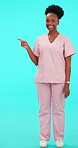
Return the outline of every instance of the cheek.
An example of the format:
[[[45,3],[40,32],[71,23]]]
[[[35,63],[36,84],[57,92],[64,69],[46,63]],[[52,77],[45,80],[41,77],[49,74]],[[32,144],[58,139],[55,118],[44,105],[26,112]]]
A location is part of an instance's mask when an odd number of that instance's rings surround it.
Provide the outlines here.
[[[46,28],[48,25],[48,23],[46,23]]]
[[[57,23],[54,23],[54,26],[57,27]]]

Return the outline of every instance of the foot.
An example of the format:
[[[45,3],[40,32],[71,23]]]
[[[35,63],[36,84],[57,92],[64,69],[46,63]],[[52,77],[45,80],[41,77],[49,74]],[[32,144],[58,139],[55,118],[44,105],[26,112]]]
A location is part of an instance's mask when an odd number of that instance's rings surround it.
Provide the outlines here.
[[[47,141],[45,140],[41,140],[40,143],[40,147],[46,147],[47,145]]]
[[[63,141],[59,140],[57,141],[56,142],[56,146],[59,147],[63,147],[64,145]]]

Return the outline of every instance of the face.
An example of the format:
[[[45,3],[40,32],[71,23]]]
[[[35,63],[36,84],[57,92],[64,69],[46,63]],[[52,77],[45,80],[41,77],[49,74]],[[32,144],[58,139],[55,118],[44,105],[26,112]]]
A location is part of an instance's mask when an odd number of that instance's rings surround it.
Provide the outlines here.
[[[49,31],[53,31],[56,30],[57,26],[59,23],[58,16],[56,14],[52,13],[48,13],[46,16],[46,26]]]

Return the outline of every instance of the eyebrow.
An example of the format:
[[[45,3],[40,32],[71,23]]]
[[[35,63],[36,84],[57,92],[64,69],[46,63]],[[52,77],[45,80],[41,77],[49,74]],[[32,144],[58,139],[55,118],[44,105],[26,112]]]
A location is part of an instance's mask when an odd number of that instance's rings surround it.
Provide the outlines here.
[[[46,18],[46,20],[51,20],[47,18]],[[53,20],[55,20],[55,18],[50,19]]]
[[[46,18],[46,20],[57,20],[55,19],[60,20],[57,18],[50,18],[52,19]]]

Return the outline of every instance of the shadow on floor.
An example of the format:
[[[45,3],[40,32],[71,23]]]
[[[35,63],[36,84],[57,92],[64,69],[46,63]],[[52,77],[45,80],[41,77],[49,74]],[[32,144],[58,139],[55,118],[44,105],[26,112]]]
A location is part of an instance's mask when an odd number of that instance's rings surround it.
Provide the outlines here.
[[[78,146],[73,145],[69,145],[65,144],[63,148],[78,148]],[[56,148],[56,145],[52,145],[48,144],[47,148]]]
[[[63,148],[78,148],[78,146],[73,145],[69,145],[65,144]],[[48,144],[49,145],[45,148],[57,148],[56,145],[52,145]],[[41,148],[40,145],[39,148]]]

